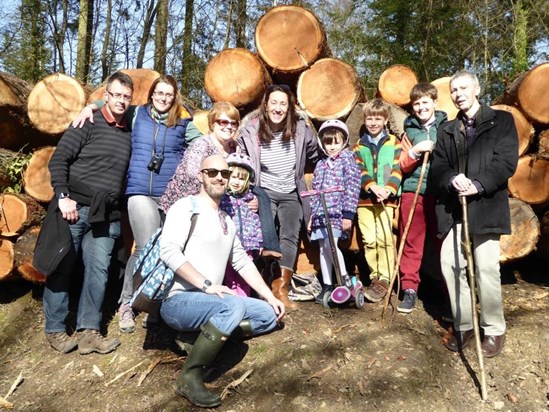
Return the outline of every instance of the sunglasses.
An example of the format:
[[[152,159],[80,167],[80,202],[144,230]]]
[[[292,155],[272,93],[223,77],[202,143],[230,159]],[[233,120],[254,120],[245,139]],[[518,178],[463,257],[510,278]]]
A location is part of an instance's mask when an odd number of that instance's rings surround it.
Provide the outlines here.
[[[233,128],[237,128],[239,125],[239,121],[231,121],[223,119],[218,119],[214,121],[216,123],[222,127],[226,127],[229,125]]]
[[[201,173],[206,174],[207,174],[208,177],[212,179],[218,176],[219,172],[220,173],[222,178],[224,179],[228,179],[230,177],[231,173],[230,169],[225,169],[221,170],[214,168],[209,168],[201,170]]]

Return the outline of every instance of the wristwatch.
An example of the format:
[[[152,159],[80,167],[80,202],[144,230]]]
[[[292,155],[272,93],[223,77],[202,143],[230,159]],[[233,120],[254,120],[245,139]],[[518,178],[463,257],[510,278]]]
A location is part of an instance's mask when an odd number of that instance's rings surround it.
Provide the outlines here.
[[[212,282],[210,280],[206,279],[207,280],[204,280],[203,284],[201,290],[202,288],[202,291],[206,292],[207,288],[211,287],[212,286]]]
[[[58,198],[59,200],[67,198],[71,197],[69,193],[59,193]]]

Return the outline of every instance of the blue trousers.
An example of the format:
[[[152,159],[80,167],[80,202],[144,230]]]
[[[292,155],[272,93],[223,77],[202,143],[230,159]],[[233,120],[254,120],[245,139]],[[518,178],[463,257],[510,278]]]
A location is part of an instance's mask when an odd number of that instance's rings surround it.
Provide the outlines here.
[[[199,330],[201,326],[211,321],[215,327],[225,334],[230,335],[242,320],[249,320],[254,335],[262,334],[272,330],[276,327],[276,316],[273,308],[263,300],[247,297],[226,295],[222,298],[199,291],[184,291],[175,294],[163,302],[160,311],[163,320],[172,328],[181,331]]]
[[[45,326],[46,333],[61,332],[66,331],[65,320],[68,314],[69,294],[70,286],[76,263],[75,259],[81,251],[84,267],[84,278],[79,302],[77,318],[77,330],[86,329],[99,330],[102,317],[102,308],[108,275],[108,271],[115,241],[120,236],[120,221],[98,223],[91,226],[88,222],[89,207],[81,207],[78,211],[80,217],[77,223],[69,225],[73,241],[74,253],[69,252],[56,271],[47,277],[43,297],[43,304],[46,321]]]

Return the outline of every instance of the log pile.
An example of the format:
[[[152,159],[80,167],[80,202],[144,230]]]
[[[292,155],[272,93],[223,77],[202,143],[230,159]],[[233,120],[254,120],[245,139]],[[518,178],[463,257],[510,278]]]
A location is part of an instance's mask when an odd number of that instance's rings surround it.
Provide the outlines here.
[[[213,101],[229,101],[239,108],[244,119],[252,116],[269,82],[288,84],[297,97],[299,113],[315,128],[328,118],[339,118],[349,126],[351,144],[355,144],[363,130],[363,107],[368,98],[364,93],[360,79],[353,67],[332,56],[322,24],[312,12],[302,7],[285,5],[272,8],[259,21],[254,35],[257,54],[244,49],[226,49],[210,60],[205,73],[205,89]],[[22,277],[33,282],[44,282],[44,277],[32,267],[32,252],[45,208],[53,195],[47,166],[58,140],[73,118],[86,103],[104,98],[106,83],[94,89],[64,75],[54,74],[31,86],[12,76],[0,73],[0,165],[3,171],[0,175],[0,183],[4,188],[11,182],[5,172],[8,164],[32,154],[22,178],[25,195],[4,193],[1,197],[0,234],[0,280]],[[528,255],[537,248],[545,256],[549,256],[549,176],[549,122],[549,63],[544,63],[521,75],[494,104],[496,109],[508,111],[513,115],[519,136],[519,167],[509,183],[513,233],[502,238],[501,262],[509,262]],[[395,65],[386,69],[379,78],[376,96],[384,98],[390,105],[389,131],[399,137],[403,131],[403,122],[410,110],[409,92],[419,79],[408,66]],[[143,104],[147,102],[150,85],[160,74],[150,69],[125,69],[135,83],[132,104]],[[306,241],[301,242],[297,265],[298,273],[318,272],[318,249]],[[451,101],[449,90],[449,76],[432,81],[438,91],[438,109],[446,111],[450,120],[456,117],[457,110]],[[204,133],[208,133],[207,110],[195,113],[195,124]],[[352,252],[360,253],[360,233],[355,229],[346,247]]]

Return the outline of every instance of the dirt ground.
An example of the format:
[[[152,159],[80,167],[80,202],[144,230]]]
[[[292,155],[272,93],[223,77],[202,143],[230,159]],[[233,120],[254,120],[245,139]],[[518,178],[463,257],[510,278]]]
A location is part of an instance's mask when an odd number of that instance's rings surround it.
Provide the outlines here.
[[[440,293],[423,286],[417,308],[409,315],[396,314],[391,322],[381,319],[382,304],[367,304],[360,310],[350,307],[328,310],[311,302],[301,303],[298,310],[285,318],[285,327],[280,331],[241,343],[229,343],[209,375],[209,386],[225,396],[219,411],[454,411],[549,411],[549,278],[544,261],[524,260],[503,267],[503,289],[508,330],[506,345],[501,355],[484,361],[488,388],[488,402],[481,401],[475,348],[467,348],[462,356],[450,352],[442,345],[449,326],[439,321]],[[173,392],[174,381],[186,356],[173,344],[174,333],[164,327],[144,330],[139,323],[134,334],[121,334],[117,328],[116,299],[120,285],[113,281],[110,285],[105,314],[109,336],[118,336],[122,343],[118,350],[108,355],[57,354],[47,345],[43,331],[44,319],[40,302],[41,289],[22,282],[0,283],[0,397],[5,396],[21,373],[24,380],[7,399],[19,411],[199,411]]]

